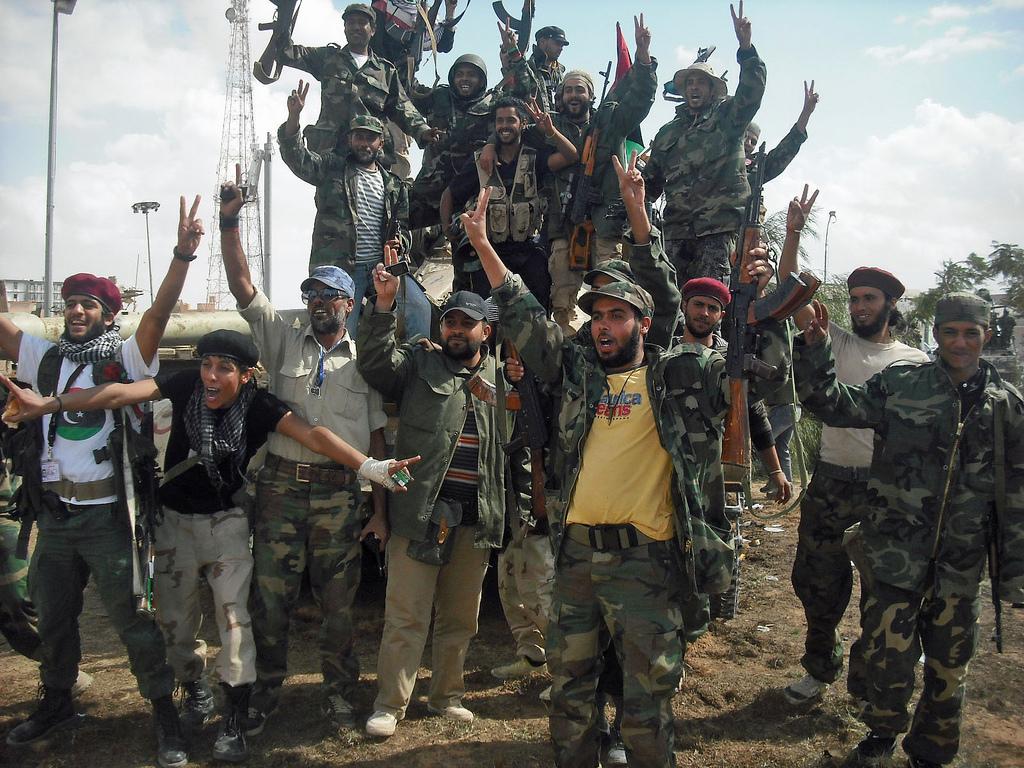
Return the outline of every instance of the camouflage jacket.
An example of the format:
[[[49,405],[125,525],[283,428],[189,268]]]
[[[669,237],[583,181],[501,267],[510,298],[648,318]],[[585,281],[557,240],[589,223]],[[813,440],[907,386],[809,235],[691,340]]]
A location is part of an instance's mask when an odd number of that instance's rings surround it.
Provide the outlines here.
[[[557,61],[549,63],[545,54],[535,44],[529,57],[522,59],[527,62],[540,89],[538,101],[544,110],[550,112],[556,111],[556,92],[566,72],[566,67]]]
[[[858,387],[841,384],[836,377],[831,341],[808,347],[800,336],[793,342],[799,397],[806,407],[832,427],[874,428],[876,434],[868,490],[869,505],[862,523],[865,554],[872,579],[922,594],[932,578],[937,595],[977,596],[985,565],[991,514],[995,503],[995,434],[1002,431],[1005,460],[1005,511],[1000,518],[1001,599],[1016,602],[1024,600],[1024,402],[1018,390],[1001,380],[993,365],[981,360],[986,380],[981,402],[961,419],[961,401],[941,362],[890,366]]]
[[[487,91],[472,99],[460,99],[449,85],[441,85],[427,94],[413,97],[413,102],[425,117],[429,125],[444,130],[446,136],[425,148],[421,167],[412,186],[412,195],[417,201],[433,209],[435,217],[442,193],[456,175],[473,162],[474,153],[486,144],[493,127],[491,112],[493,92]]]
[[[595,131],[599,131],[591,193],[591,218],[598,236],[609,239],[621,239],[625,222],[617,178],[610,158],[622,152],[623,142],[645,119],[654,103],[657,87],[657,60],[652,58],[651,67],[635,63],[598,109],[592,111],[584,123],[573,122],[560,112],[552,115],[554,126],[575,145],[581,158],[587,137]],[[573,227],[562,216],[563,200],[567,203],[566,213],[572,208],[571,196],[584,166],[577,163],[556,173],[547,195],[547,230],[549,239],[569,238]],[[524,143],[539,149],[546,139],[535,127],[530,127],[524,136]]]
[[[807,134],[795,124],[774,149],[766,153],[765,160],[765,171],[764,182],[766,183],[781,175],[797,155],[802,145],[807,138]],[[756,163],[753,158],[745,162],[748,176],[756,174]]]
[[[735,96],[717,102],[696,116],[692,116],[683,104],[677,108],[676,117],[660,129],[654,140],[650,160],[643,173],[648,189],[648,199],[655,200],[664,192],[666,199],[664,214],[665,231],[667,239],[681,239],[739,230],[750,189],[747,179],[743,139],[746,128],[757,112],[765,89],[766,67],[752,47],[738,52],[740,75]]]
[[[397,344],[395,338],[396,323],[395,314],[366,311],[360,323],[357,338],[357,359],[360,371],[367,382],[399,406],[399,427],[395,447],[396,455],[407,456],[420,455],[423,459],[412,468],[415,479],[406,493],[390,495],[389,504],[389,522],[394,533],[415,541],[425,541],[433,508],[466,418],[467,406],[472,398],[480,440],[478,502],[479,520],[476,526],[475,543],[476,547],[500,547],[503,538],[505,499],[505,458],[501,447],[498,409],[475,398],[465,386],[472,373],[439,351],[428,350],[419,344]],[[478,370],[481,376],[493,385],[499,373],[493,356],[487,354]]]
[[[418,141],[429,127],[407,96],[394,65],[370,51],[366,63],[359,69],[347,47],[338,47],[335,43],[317,48],[291,44],[283,47],[280,54],[281,63],[307,72],[321,82],[321,111],[316,123],[305,128],[307,142],[312,150],[320,152],[340,147],[347,148],[347,135],[351,118],[360,114],[369,114],[385,121],[390,119]],[[392,150],[390,134],[385,131],[385,152]]]
[[[722,356],[712,350],[699,345],[682,345],[669,352],[650,344],[645,349],[651,405],[661,444],[673,461],[672,491],[675,533],[691,592],[725,591],[730,577],[731,551],[705,523],[703,488],[708,476],[709,446],[717,437],[717,423],[728,409],[730,393]],[[564,518],[580,469],[584,444],[594,419],[598,402],[609,386],[592,344],[585,346],[563,336],[559,325],[546,319],[545,311],[523,285],[520,278],[510,273],[505,283],[493,292],[501,311],[501,323],[522,354],[523,363],[543,382],[560,387],[560,408],[557,418],[556,451],[562,454],[562,473],[558,495],[549,499],[548,517],[554,551],[559,556],[564,530]]]
[[[320,154],[307,148],[299,133],[289,136],[285,136],[285,124],[278,129],[278,138],[282,159],[298,178],[316,187],[315,200],[317,211],[314,222],[309,265],[310,270],[321,264],[334,264],[351,273],[355,265],[357,212],[355,202],[357,198],[355,189],[357,169],[340,152],[330,151]],[[408,188],[401,179],[377,164],[384,181],[384,209],[382,225],[382,238],[393,211],[397,211],[398,235],[403,247],[403,253],[409,253],[411,238],[408,228],[409,210]]]

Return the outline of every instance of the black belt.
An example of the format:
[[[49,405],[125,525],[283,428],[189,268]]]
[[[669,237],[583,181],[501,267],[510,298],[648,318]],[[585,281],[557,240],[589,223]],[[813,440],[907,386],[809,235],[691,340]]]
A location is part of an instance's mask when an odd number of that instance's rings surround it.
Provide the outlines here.
[[[815,470],[815,474],[819,472],[824,476],[849,482],[867,482],[870,478],[870,467],[851,467],[838,465],[818,460]]]
[[[658,541],[640,532],[631,524],[590,526],[582,524],[569,524],[566,529],[566,536],[573,541],[600,551],[616,551],[654,543]]]
[[[288,475],[297,482],[304,483],[315,483],[335,485],[348,485],[357,481],[357,474],[353,471],[334,464],[311,464],[292,461],[273,454],[268,454],[265,464],[268,468]]]

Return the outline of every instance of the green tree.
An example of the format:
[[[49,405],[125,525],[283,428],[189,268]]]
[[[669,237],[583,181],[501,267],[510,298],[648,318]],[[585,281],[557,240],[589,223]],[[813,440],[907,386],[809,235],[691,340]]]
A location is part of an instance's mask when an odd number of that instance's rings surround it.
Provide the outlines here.
[[[1000,278],[1005,284],[1007,291],[1007,302],[1016,313],[1024,313],[1024,249],[1015,244],[992,241],[992,251],[987,258],[987,268],[992,278]]]
[[[954,291],[970,291],[981,294],[988,291],[981,286],[992,276],[989,261],[972,252],[967,258],[961,261],[945,260],[940,269],[934,273],[936,280],[936,286],[918,295],[914,301],[914,307],[907,319],[915,330],[920,324],[931,325],[934,320],[936,304],[941,297]]]

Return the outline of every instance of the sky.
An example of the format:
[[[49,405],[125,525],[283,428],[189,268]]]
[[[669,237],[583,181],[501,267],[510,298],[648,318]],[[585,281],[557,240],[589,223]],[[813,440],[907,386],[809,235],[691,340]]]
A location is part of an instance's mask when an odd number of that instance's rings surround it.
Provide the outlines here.
[[[829,210],[837,211],[829,235],[829,274],[839,274],[868,263],[892,270],[912,289],[928,289],[942,261],[989,251],[992,240],[1024,244],[1024,0],[989,0],[955,3],[752,0],[743,6],[768,73],[768,87],[756,119],[770,148],[790,129],[803,104],[803,81],[813,79],[822,98],[810,122],[808,140],[788,170],[765,188],[767,209],[777,211],[807,183],[818,189],[821,232]],[[60,16],[58,110],[53,272],[56,279],[81,270],[116,276],[121,284],[148,288],[145,221],[130,208],[135,201],[154,200],[163,206],[150,216],[154,279],[159,284],[175,242],[178,195],[203,194],[201,213],[210,226],[219,155],[231,27],[223,15],[230,0],[79,0],[72,16]],[[0,0],[0,198],[0,278],[43,278],[52,5],[43,0]],[[734,86],[739,73],[728,2],[659,0],[629,8],[619,1],[538,0],[534,29],[551,23],[563,27],[570,42],[561,62],[596,73],[613,57],[617,20],[633,48],[633,12],[644,12],[661,83],[692,59],[698,46],[717,45],[711,64]],[[273,295],[279,308],[299,307],[298,284],[305,274],[314,212],[313,188],[294,178],[275,153],[272,176]],[[458,28],[454,51],[438,58],[442,82],[456,56],[471,51],[485,56],[493,85],[499,77],[497,22],[487,1],[476,0]],[[304,44],[344,43],[340,16],[343,0],[304,0],[293,39]],[[260,143],[286,119],[286,98],[302,73],[288,69],[276,85],[253,84],[254,125]],[[206,296],[210,234],[190,272],[183,297],[193,304]],[[249,0],[251,57],[258,57],[269,37],[255,26],[273,15],[270,0]],[[663,99],[659,95],[642,128],[648,142],[672,116],[674,105]],[[823,272],[823,241],[805,238],[811,268]],[[302,120],[313,123],[319,111],[319,84],[313,83]],[[434,65],[426,61],[419,78],[431,84]],[[505,0],[515,14],[519,1]]]

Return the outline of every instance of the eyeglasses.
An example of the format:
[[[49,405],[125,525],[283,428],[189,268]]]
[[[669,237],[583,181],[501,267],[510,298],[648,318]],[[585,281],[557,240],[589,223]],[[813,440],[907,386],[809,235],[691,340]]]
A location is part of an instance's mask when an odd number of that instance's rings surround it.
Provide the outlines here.
[[[301,291],[301,296],[304,302],[309,303],[318,298],[326,302],[332,301],[342,297],[347,298],[347,294],[342,290],[334,288],[323,288],[319,289],[309,289]]]

